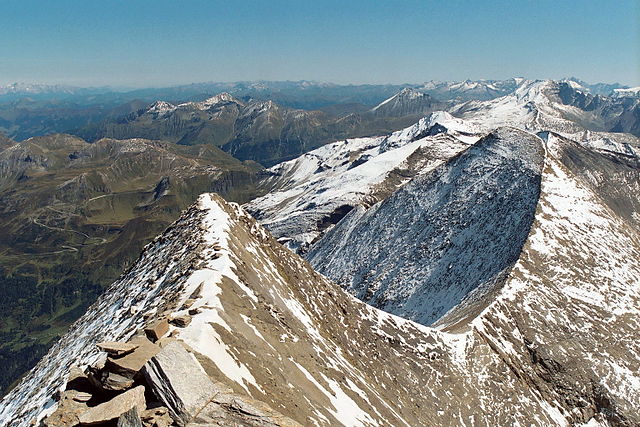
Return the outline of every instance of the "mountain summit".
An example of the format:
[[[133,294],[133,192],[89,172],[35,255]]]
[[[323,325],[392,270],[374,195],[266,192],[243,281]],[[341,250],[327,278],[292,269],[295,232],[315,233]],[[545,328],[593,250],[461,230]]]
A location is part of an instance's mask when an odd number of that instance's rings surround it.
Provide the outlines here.
[[[378,116],[395,117],[418,115],[423,115],[434,110],[434,106],[442,104],[430,96],[411,88],[404,88],[398,93],[382,102],[372,109],[371,112]]]
[[[383,136],[340,140],[264,171],[260,190],[268,194],[242,207],[207,192],[160,236],[147,245],[139,259],[98,299],[0,405],[0,423],[22,427],[42,422],[46,426],[71,426],[104,422],[200,427],[216,425],[286,426],[313,425],[431,425],[634,426],[640,424],[640,266],[639,139],[632,135],[606,132],[599,97],[590,97],[579,87],[565,82],[525,81],[511,94],[486,101],[467,101],[450,112],[434,112],[406,129]],[[245,114],[276,118],[276,104],[254,103]],[[162,195],[168,183],[161,179],[152,194]]]

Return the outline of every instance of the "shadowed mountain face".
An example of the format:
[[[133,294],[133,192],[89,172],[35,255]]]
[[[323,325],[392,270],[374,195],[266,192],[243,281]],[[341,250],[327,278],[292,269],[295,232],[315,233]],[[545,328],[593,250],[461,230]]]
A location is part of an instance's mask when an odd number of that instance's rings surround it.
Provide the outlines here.
[[[92,144],[68,135],[54,135],[12,144],[3,144],[0,153],[0,329],[2,338],[0,361],[5,368],[0,376],[0,389],[4,389],[36,362],[48,347],[131,262],[150,239],[159,233],[204,191],[217,191],[231,199],[244,201],[253,196],[253,184],[258,167],[243,164],[213,146],[189,147],[145,140],[102,140]]]
[[[540,139],[519,130],[503,128],[485,137],[470,148],[429,173],[416,178],[382,202],[368,209],[360,208],[353,210],[319,241],[314,244],[306,257],[316,270],[334,280],[360,299],[376,307],[426,325],[431,325],[455,307],[460,312],[471,310],[465,305],[478,305],[487,294],[494,294],[504,282],[508,271],[516,261],[527,237],[537,204],[544,153]]]

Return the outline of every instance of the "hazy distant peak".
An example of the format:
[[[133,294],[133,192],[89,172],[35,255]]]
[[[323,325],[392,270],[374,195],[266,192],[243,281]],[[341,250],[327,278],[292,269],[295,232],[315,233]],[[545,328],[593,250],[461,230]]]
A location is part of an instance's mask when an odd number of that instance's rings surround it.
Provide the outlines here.
[[[618,88],[613,90],[612,96],[617,97],[639,97],[640,95],[640,86],[636,87],[630,88]]]
[[[174,111],[177,107],[174,105],[168,102],[159,100],[155,102],[151,105],[147,111],[149,113],[162,114],[166,114]]]

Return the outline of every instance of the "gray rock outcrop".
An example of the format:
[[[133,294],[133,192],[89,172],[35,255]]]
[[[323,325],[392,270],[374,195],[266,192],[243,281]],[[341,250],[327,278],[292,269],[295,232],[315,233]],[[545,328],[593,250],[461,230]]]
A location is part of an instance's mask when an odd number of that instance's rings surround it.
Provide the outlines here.
[[[146,408],[146,403],[144,394],[145,390],[144,386],[138,386],[119,395],[107,402],[103,403],[91,408],[82,414],[79,418],[80,423],[84,425],[98,425],[105,422],[119,418],[124,414],[134,409],[136,413]]]

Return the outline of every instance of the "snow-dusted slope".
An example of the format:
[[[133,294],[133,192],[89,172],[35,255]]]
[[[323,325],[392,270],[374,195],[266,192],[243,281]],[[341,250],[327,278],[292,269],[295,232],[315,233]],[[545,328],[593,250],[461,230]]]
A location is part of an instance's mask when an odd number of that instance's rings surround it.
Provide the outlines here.
[[[564,83],[551,81],[521,81],[519,87],[511,94],[488,101],[469,101],[453,108],[452,113],[434,112],[411,127],[384,137],[351,139],[330,144],[269,169],[261,185],[267,194],[247,205],[247,209],[277,237],[291,248],[304,252],[330,228],[355,206],[367,207],[387,197],[415,176],[426,173],[474,143],[482,136],[499,127],[512,126],[533,133],[552,131],[568,137],[593,150],[622,154],[631,158],[639,158],[640,142],[637,137],[628,134],[590,131],[583,125],[597,120],[591,112],[563,103],[559,93]]]
[[[594,106],[584,109],[571,105],[568,95],[562,91],[572,92],[574,96],[581,96],[581,91],[565,82],[547,81],[525,81],[511,94],[488,101],[471,101],[458,105],[450,110],[451,114],[462,119],[469,124],[486,130],[490,130],[500,126],[514,126],[530,132],[551,131],[556,132],[593,148],[617,152],[627,155],[640,157],[640,143],[637,137],[628,134],[592,131],[591,129],[602,129],[605,125],[604,118],[595,113]]]
[[[521,78],[514,78],[506,80],[489,80],[448,82],[430,81],[418,88],[420,91],[433,95],[436,99],[451,100],[488,100],[503,96],[512,92],[525,80]]]
[[[84,364],[98,358],[94,343],[106,339],[123,339],[164,313],[195,313],[187,328],[173,328],[173,337],[187,345],[212,377],[232,387],[235,392],[253,397],[303,425],[474,425],[486,426],[505,425],[566,426],[579,423],[636,425],[640,420],[637,408],[640,404],[638,302],[640,269],[635,261],[640,255],[639,238],[561,164],[562,144],[549,138],[540,201],[529,238],[520,257],[495,301],[471,322],[466,332],[456,335],[438,331],[396,317],[363,304],[317,274],[302,259],[280,246],[266,231],[238,207],[206,194],[170,228],[146,248],[138,262],[86,313],[0,406],[0,420],[5,425],[26,426],[43,414],[73,363]]]
[[[460,303],[472,290],[475,303],[485,295],[496,291],[503,282],[505,273],[515,262],[526,239],[537,203],[543,159],[542,141],[533,135],[511,128],[501,128],[484,138],[471,148],[427,174],[415,178],[387,199],[367,209],[361,206],[353,210],[318,242],[313,245],[307,257],[316,270],[330,277],[360,299],[384,310],[427,325],[431,324]]]
[[[636,97],[640,96],[640,87],[634,87],[632,88],[624,88],[614,89],[613,92],[613,96],[618,97]]]
[[[388,117],[398,117],[416,115],[424,115],[431,111],[442,107],[442,103],[428,95],[411,88],[404,88],[400,92],[385,100],[369,111],[373,114]]]
[[[282,163],[268,170],[268,175],[261,184],[268,194],[249,203],[246,208],[268,228],[277,237],[286,241],[289,247],[303,251],[329,227],[337,222],[353,207],[360,204],[370,205],[386,197],[417,174],[425,173],[467,148],[481,137],[476,128],[470,126],[446,113],[438,112],[430,115],[411,127],[384,137],[350,139],[329,144],[306,154],[294,160]]]

